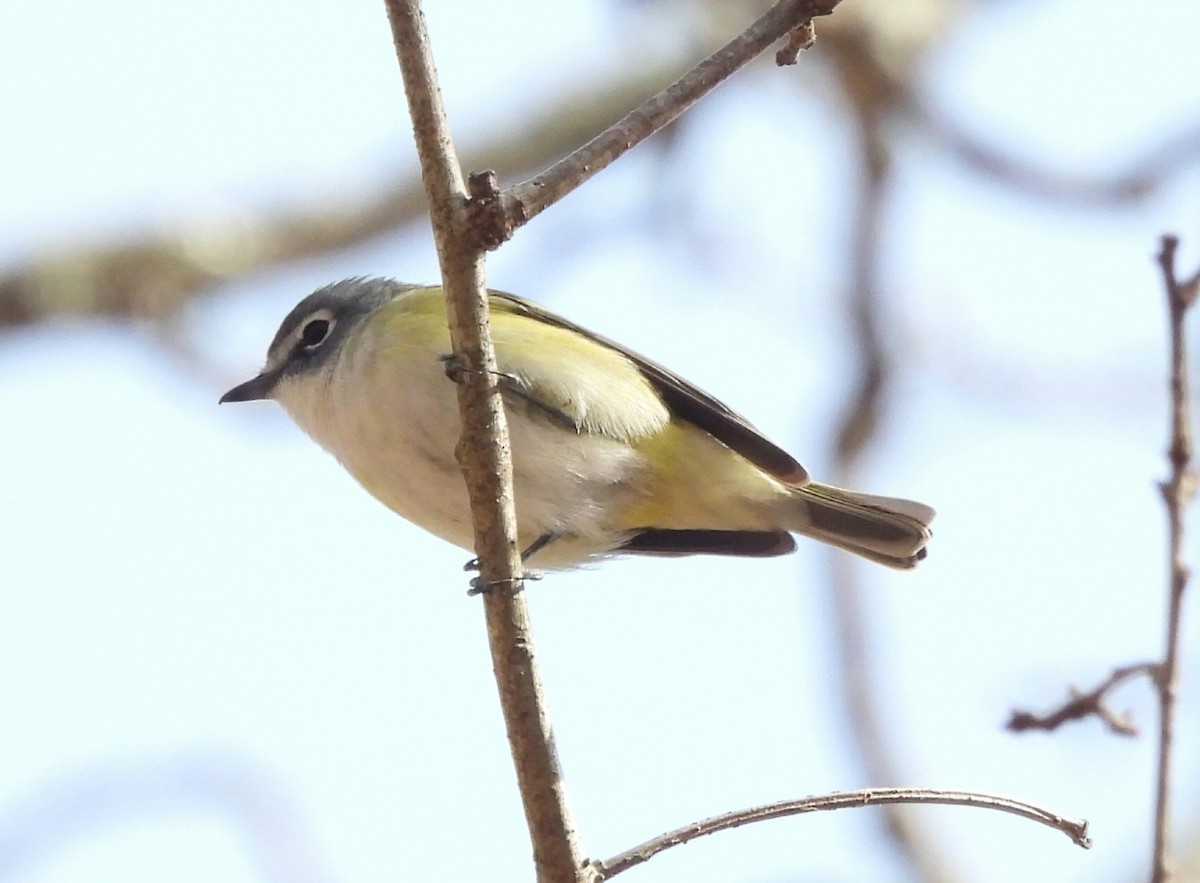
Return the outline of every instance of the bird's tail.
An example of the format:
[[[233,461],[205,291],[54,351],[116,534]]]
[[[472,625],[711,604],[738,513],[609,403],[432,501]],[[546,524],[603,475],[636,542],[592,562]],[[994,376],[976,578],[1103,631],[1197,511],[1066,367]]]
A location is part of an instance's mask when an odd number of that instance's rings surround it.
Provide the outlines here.
[[[884,565],[899,569],[910,569],[926,556],[925,546],[931,537],[929,524],[936,514],[931,507],[909,500],[864,494],[814,482],[797,489],[789,505],[794,519],[787,529],[813,538]]]

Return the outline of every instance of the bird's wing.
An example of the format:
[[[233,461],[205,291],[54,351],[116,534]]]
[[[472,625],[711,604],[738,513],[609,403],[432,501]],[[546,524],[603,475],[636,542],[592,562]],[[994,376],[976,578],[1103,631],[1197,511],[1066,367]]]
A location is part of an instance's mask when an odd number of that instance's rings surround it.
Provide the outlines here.
[[[768,439],[747,420],[714,397],[657,363],[609,339],[577,325],[537,304],[507,293],[491,291],[491,304],[495,310],[529,318],[576,333],[621,355],[631,362],[652,386],[672,415],[703,430],[772,476],[785,483],[801,485],[809,481],[807,470],[789,454]],[[566,416],[582,428],[577,416],[568,412]]]

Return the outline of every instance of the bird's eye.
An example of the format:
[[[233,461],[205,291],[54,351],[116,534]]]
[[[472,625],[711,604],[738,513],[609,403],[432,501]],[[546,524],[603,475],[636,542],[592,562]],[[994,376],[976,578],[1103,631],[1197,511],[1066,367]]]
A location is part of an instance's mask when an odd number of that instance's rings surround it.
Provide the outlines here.
[[[306,349],[314,349],[324,342],[328,335],[331,328],[331,322],[326,319],[312,319],[305,324],[301,333],[301,344]]]

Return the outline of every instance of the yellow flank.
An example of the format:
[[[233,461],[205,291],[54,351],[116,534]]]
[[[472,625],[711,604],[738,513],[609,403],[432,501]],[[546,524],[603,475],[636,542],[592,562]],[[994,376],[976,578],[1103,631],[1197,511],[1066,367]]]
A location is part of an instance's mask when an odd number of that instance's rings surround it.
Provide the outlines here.
[[[776,530],[783,528],[780,509],[793,492],[704,431],[684,422],[673,420],[661,431],[632,445],[647,462],[644,495],[621,513],[619,527],[627,531],[642,528],[677,529]]]

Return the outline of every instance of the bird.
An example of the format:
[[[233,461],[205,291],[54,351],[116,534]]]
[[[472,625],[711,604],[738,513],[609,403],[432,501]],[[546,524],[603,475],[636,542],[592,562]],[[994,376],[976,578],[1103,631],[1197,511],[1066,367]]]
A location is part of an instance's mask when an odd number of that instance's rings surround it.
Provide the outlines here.
[[[566,570],[622,555],[772,557],[794,552],[796,533],[892,568],[909,570],[925,557],[934,509],[920,502],[847,490],[813,480],[798,461],[725,404],[664,367],[527,299],[489,290],[490,325],[510,440],[516,520],[523,563],[539,570]],[[474,539],[466,486],[454,452],[461,430],[443,288],[358,276],[328,285],[303,298],[282,320],[260,373],[222,395],[220,403],[275,400],[302,430],[337,459],[362,487],[395,513],[450,543],[471,551]]]

